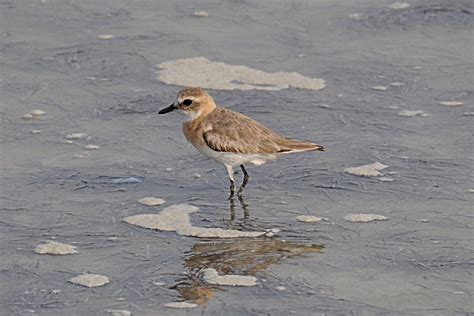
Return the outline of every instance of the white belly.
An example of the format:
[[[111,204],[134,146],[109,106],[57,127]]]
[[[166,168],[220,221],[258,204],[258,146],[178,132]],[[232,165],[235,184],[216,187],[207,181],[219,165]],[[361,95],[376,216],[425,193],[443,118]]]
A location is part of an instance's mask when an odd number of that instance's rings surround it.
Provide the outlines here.
[[[267,161],[276,159],[277,157],[276,155],[266,154],[243,154],[223,152],[218,152],[213,150],[206,146],[203,148],[198,148],[199,151],[213,159],[225,165],[235,166],[242,165],[246,163],[251,163],[255,165],[259,165],[263,164]]]

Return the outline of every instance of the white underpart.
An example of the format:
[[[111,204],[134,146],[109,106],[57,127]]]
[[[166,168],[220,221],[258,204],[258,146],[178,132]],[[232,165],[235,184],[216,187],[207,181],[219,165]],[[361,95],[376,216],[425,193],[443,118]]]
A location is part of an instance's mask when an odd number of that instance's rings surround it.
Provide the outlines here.
[[[276,159],[277,157],[276,155],[268,154],[245,154],[237,153],[221,152],[215,151],[210,148],[206,146],[199,149],[202,153],[219,162],[225,165],[230,167],[242,165],[247,163],[251,163],[255,165],[262,165],[267,161]]]

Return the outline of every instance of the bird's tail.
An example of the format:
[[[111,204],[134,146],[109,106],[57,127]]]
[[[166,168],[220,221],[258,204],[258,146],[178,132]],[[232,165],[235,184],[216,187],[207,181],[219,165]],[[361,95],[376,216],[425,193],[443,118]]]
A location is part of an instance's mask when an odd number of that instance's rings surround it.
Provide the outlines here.
[[[282,153],[302,152],[307,151],[324,151],[324,147],[320,145],[310,142],[306,141],[302,141],[289,139],[285,139],[281,147],[283,148],[279,151]]]

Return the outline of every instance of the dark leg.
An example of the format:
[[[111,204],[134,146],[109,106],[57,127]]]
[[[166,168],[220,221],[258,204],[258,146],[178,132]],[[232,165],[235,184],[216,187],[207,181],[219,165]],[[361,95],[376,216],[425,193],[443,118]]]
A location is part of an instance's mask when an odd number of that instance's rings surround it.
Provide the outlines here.
[[[230,198],[229,200],[230,204],[230,222],[232,223],[235,219],[235,203],[234,198]]]
[[[235,193],[235,183],[231,178],[230,183],[230,194],[229,199],[232,199],[234,197]]]
[[[240,165],[241,168],[243,172],[244,176],[244,178],[242,183],[237,194],[239,195],[242,194],[243,190],[248,183],[250,178],[248,173],[245,168],[244,165]]]

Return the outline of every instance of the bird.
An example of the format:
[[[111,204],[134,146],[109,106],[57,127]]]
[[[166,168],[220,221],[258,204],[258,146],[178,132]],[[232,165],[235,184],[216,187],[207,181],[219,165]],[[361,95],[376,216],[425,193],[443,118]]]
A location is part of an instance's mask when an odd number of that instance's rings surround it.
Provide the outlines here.
[[[217,105],[212,97],[204,89],[197,87],[187,87],[178,92],[176,101],[167,107],[160,110],[157,114],[165,114],[176,110],[186,117],[182,125],[183,132],[187,140],[198,150],[205,155],[219,162],[225,166],[230,183],[230,198],[234,197],[236,187],[234,175],[234,167],[240,166],[244,176],[242,183],[237,193],[239,197],[251,178],[244,165],[248,163],[255,165],[261,165],[268,161],[276,159],[281,156],[292,153],[311,151],[324,151],[324,147],[316,143],[285,138],[277,133],[254,120],[242,114]]]

